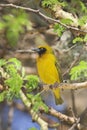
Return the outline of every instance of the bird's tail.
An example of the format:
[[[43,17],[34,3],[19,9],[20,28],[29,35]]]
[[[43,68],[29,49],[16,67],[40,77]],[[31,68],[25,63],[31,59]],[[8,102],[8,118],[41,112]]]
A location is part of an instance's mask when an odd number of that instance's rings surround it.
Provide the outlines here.
[[[56,105],[61,104],[63,103],[63,99],[61,97],[60,93],[60,89],[58,88],[53,88],[52,91],[53,89],[54,98],[55,96],[55,101]]]

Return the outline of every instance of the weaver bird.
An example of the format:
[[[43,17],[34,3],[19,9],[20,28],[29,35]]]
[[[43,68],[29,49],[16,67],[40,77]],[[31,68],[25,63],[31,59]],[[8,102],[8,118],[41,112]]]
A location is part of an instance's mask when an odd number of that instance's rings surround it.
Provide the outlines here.
[[[31,49],[35,52],[38,53],[38,56],[36,60],[37,67],[38,73],[40,77],[40,79],[41,79],[43,83],[45,83],[49,85],[57,83],[60,83],[62,80],[60,70],[57,59],[53,52],[52,48],[47,45],[42,45],[37,48]],[[63,102],[63,101],[60,94],[60,89],[57,87],[53,87],[52,89],[55,99],[55,101],[56,105],[64,103]]]

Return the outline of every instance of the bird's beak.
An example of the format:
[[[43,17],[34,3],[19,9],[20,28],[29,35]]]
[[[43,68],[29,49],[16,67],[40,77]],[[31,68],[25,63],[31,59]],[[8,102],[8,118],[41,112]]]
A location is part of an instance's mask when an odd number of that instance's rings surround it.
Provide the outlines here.
[[[16,50],[17,53],[39,53],[40,51],[40,49],[38,48],[31,48],[33,49],[23,50]]]
[[[37,59],[39,55],[40,49],[38,48],[33,48],[31,49],[34,54],[35,52],[35,59]]]
[[[40,49],[38,48],[35,48],[31,49],[32,51],[33,52],[39,53],[40,51]]]

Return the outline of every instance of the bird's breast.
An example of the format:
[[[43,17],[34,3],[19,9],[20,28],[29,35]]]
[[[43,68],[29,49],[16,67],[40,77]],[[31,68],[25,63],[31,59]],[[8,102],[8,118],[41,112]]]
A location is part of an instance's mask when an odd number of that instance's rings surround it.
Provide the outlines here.
[[[53,84],[58,81],[59,76],[58,73],[57,69],[55,65],[55,57],[52,55],[46,55],[48,56],[44,56],[37,59],[37,67],[38,73],[42,81],[47,84]]]

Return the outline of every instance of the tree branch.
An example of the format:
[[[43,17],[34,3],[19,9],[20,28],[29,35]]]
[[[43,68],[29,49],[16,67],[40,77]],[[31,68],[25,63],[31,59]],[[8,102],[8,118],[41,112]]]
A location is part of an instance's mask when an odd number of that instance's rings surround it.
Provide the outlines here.
[[[30,111],[29,111],[32,116],[33,120],[34,120],[38,123],[39,123],[42,129],[43,130],[47,130],[48,128],[48,123],[41,119],[39,115],[35,112],[34,112],[32,108],[31,110],[31,104],[27,98],[21,90],[20,93],[21,98],[25,105]],[[51,115],[56,117],[62,121],[68,122],[66,123],[68,124],[72,124],[72,125],[76,123],[77,122],[77,118],[71,117],[68,116],[57,111],[51,107],[50,109],[49,107],[48,113]],[[42,112],[42,109],[41,110]]]
[[[48,123],[41,119],[39,115],[34,111],[33,110],[32,108],[31,110],[31,102],[29,102],[27,98],[22,91],[21,89],[20,91],[20,95],[22,100],[25,105],[30,111],[29,111],[31,115],[33,120],[37,122],[41,127],[41,130],[48,130]]]
[[[60,83],[58,87],[60,87],[61,90],[75,90],[85,88],[87,88],[87,80],[86,82],[76,83]]]
[[[59,89],[64,90],[76,90],[80,89],[87,88],[87,81],[79,83],[56,83],[56,86],[55,84],[51,85],[45,85],[45,88],[43,84],[44,90],[41,91],[42,94],[45,90],[56,88],[55,87],[61,88]],[[45,89],[46,88],[48,89]]]
[[[45,15],[38,10],[37,10],[30,8],[25,7],[16,5],[14,4],[0,4],[0,7],[12,7],[18,9],[22,9],[36,14],[43,18],[45,20],[50,23],[50,22],[54,23],[58,23],[68,29],[69,29],[73,30],[77,32],[84,33],[86,34],[87,32],[87,30],[83,30],[76,27],[70,26],[63,23],[59,20],[54,19]]]
[[[70,117],[66,115],[59,112],[52,108],[49,108],[49,115],[50,113],[53,117],[54,116],[58,118],[62,121],[64,121],[68,123],[69,124],[74,124],[76,122],[77,118]]]

